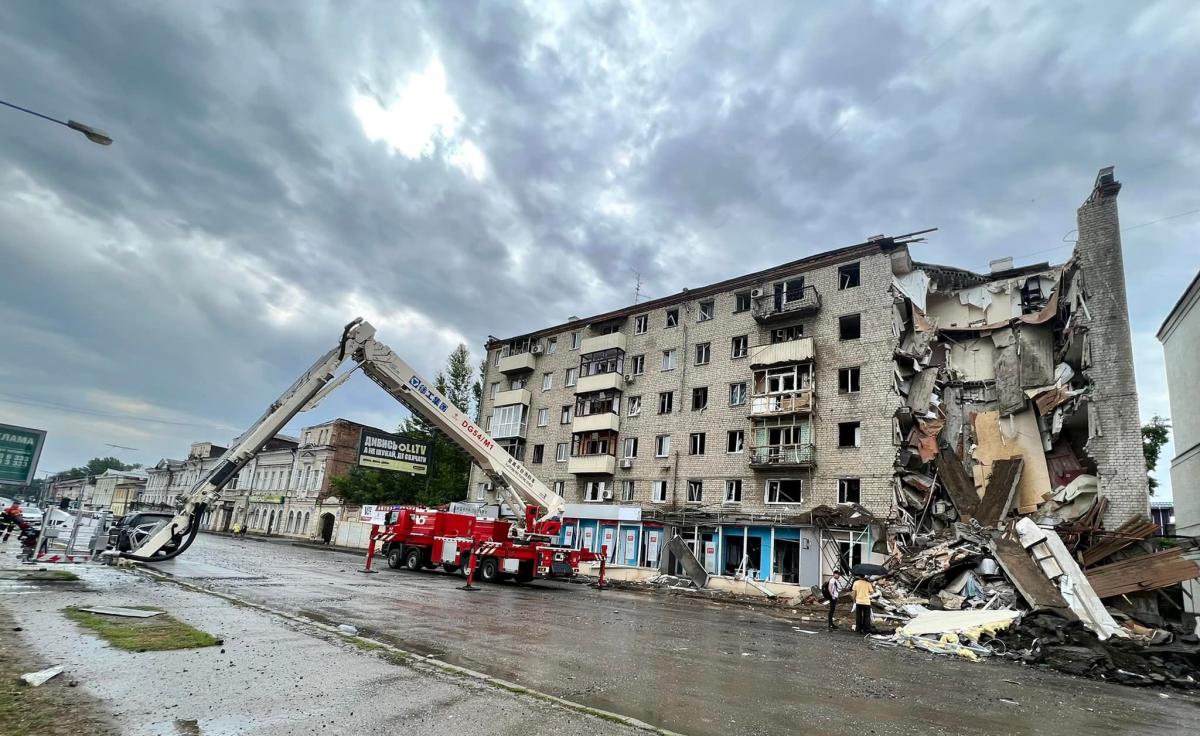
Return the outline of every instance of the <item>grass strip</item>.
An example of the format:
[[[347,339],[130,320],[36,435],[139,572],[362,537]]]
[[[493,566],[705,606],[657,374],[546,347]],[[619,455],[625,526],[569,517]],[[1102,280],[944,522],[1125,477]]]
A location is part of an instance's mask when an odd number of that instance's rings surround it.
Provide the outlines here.
[[[171,650],[197,648],[218,645],[221,640],[207,633],[181,622],[167,614],[143,619],[127,618],[91,613],[72,607],[63,610],[65,617],[93,632],[118,649],[137,652]],[[149,607],[138,607],[144,610],[162,610]]]

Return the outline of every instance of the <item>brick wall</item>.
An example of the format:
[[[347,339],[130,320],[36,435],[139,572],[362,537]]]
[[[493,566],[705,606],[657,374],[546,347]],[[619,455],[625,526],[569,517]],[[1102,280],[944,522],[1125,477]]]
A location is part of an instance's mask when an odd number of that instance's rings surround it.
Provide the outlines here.
[[[635,481],[634,504],[649,508],[662,508],[651,501],[651,481],[668,480],[668,499],[685,503],[688,479],[704,482],[702,508],[760,513],[794,514],[816,505],[837,503],[838,477],[860,478],[862,503],[875,512],[886,514],[892,502],[892,467],[895,455],[890,421],[899,400],[892,387],[894,338],[892,332],[891,260],[886,253],[880,252],[845,260],[860,263],[861,287],[838,291],[838,263],[806,272],[806,285],[816,286],[823,304],[818,314],[802,319],[805,336],[814,338],[816,403],[812,416],[816,454],[815,470],[755,471],[747,464],[752,437],[748,405],[729,407],[729,384],[744,381],[753,392],[750,358],[731,358],[732,337],[748,334],[751,348],[770,342],[770,330],[778,325],[760,326],[749,311],[735,312],[734,290],[702,298],[715,300],[714,319],[697,323],[699,299],[668,307],[680,309],[680,326],[665,329],[665,308],[650,309],[647,334],[635,335],[633,316],[620,327],[627,340],[624,374],[632,373],[632,356],[645,355],[645,373],[624,387],[618,443],[631,436],[639,439],[638,455],[631,469],[618,469],[611,478],[615,504],[620,502],[623,480]],[[579,365],[580,350],[571,350],[571,329],[558,334],[556,353],[539,355],[527,386],[532,395],[524,463],[548,486],[564,480],[568,502],[582,502],[585,477],[568,474],[566,462],[555,462],[556,444],[571,442],[571,424],[560,424],[561,407],[575,404],[574,388],[565,386],[565,371]],[[804,478],[806,485],[803,504],[776,505],[763,502],[767,478]],[[494,349],[488,360],[482,416],[492,415],[491,383],[500,381],[502,390],[508,389],[508,379],[497,371]],[[838,421],[862,422],[862,447],[845,449],[838,448]],[[838,368],[861,366],[861,392],[854,395],[838,394]],[[861,339],[850,341],[838,339],[838,317],[861,313]],[[742,504],[731,507],[722,503],[726,479],[742,479]],[[727,431],[744,429],[747,451],[735,454],[726,453]],[[706,453],[701,456],[688,455],[690,433],[706,432]],[[692,388],[709,387],[708,410],[691,410]],[[654,458],[655,436],[671,435],[671,458]],[[674,391],[674,412],[666,416],[657,414],[659,392]],[[695,366],[696,344],[711,343],[711,363]],[[677,368],[662,371],[662,352],[678,349]],[[642,397],[641,415],[628,417],[628,399]],[[472,468],[471,499],[485,478],[477,468]],[[533,445],[545,445],[543,464],[532,464]],[[549,425],[537,427],[538,409],[549,408]],[[545,372],[553,375],[551,390],[541,390]],[[580,322],[581,338],[593,334]],[[769,293],[771,280],[763,283]]]
[[[1076,253],[1082,275],[1087,309],[1077,311],[1075,316],[1087,330],[1086,342],[1090,359],[1084,367],[1085,374],[1091,380],[1093,413],[1087,452],[1096,461],[1101,494],[1108,498],[1110,505],[1104,522],[1110,529],[1134,515],[1149,515],[1148,488],[1140,432],[1140,414],[1135,380],[1117,204],[1120,184],[1113,179],[1110,170],[1102,170],[1092,194],[1078,210],[1078,238]]]

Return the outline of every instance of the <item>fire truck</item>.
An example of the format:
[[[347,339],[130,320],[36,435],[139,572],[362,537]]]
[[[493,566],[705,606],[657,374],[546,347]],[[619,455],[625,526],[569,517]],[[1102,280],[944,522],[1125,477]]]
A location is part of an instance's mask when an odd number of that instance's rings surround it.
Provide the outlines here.
[[[106,555],[144,562],[167,560],[182,554],[194,541],[207,506],[218,500],[225,485],[298,413],[311,409],[359,369],[409,410],[419,415],[466,452],[485,473],[505,505],[516,515],[511,519],[487,519],[471,515],[420,509],[405,510],[372,541],[384,544],[389,562],[416,569],[443,565],[450,569],[474,563],[482,580],[499,580],[511,575],[519,580],[575,574],[580,562],[603,559],[594,553],[556,546],[566,502],[544,484],[388,347],[375,339],[375,328],[359,317],[345,326],[338,344],[306,371],[251,427],[238,437],[206,476],[177,499],[174,513],[137,512],[126,516],[113,531]],[[347,361],[354,365],[338,374]]]
[[[418,508],[402,508],[395,512],[392,520],[373,536],[371,555],[377,546],[391,568],[402,568],[412,571],[441,567],[448,572],[467,574],[471,562],[477,567],[475,574],[483,582],[497,582],[511,578],[525,583],[536,578],[566,578],[578,573],[580,563],[602,560],[602,556],[589,551],[560,546],[543,541],[540,537],[557,538],[560,524],[557,520],[538,522],[532,518],[525,519],[526,528],[534,528],[540,533],[523,540],[514,538],[511,520],[498,518],[491,519],[476,515],[436,509]]]

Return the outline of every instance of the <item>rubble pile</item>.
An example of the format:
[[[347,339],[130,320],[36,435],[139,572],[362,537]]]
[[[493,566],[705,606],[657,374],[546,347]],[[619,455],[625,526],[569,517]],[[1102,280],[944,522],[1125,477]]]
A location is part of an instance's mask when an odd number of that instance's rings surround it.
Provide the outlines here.
[[[1185,688],[1200,688],[1200,640],[1194,635],[1175,630],[1147,630],[1135,624],[1129,627],[1131,635],[1127,638],[1113,637],[1103,641],[1080,621],[1071,621],[1052,613],[1032,613],[1023,617],[1017,625],[997,635],[1006,644],[1007,656],[1029,664],[1047,665],[1070,674],[1110,680],[1129,685],[1169,685]],[[1150,633],[1136,633],[1139,629]]]

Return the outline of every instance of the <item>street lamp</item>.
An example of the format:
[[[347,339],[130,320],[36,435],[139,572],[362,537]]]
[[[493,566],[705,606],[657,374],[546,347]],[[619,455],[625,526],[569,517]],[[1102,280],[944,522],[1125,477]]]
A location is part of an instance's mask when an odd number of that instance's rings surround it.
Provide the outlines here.
[[[112,144],[113,139],[102,131],[80,122],[72,120],[62,121],[20,106],[1,100],[0,104],[61,125],[80,132],[94,143],[107,146]]]

